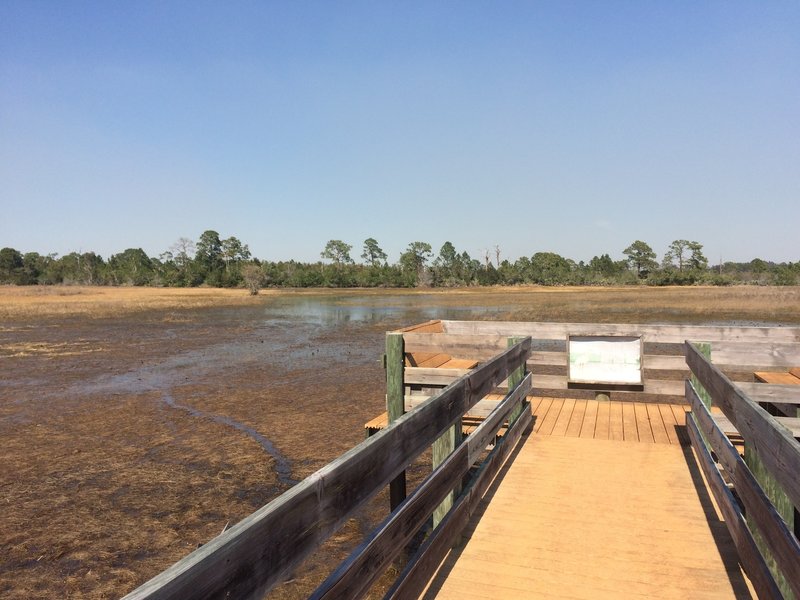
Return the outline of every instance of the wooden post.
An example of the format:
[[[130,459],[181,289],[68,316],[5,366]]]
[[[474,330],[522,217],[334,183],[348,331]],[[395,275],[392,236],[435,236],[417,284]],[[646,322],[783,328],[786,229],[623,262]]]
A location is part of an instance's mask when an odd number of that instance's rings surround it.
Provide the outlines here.
[[[510,391],[517,387],[524,378],[527,372],[527,364],[524,362],[508,376],[508,381],[509,391]],[[522,399],[510,414],[508,421],[509,429],[519,416],[520,416],[522,412],[525,399]],[[507,343],[507,344],[510,349],[525,338],[520,337],[509,337]]]
[[[432,444],[432,466],[434,470],[442,463],[443,463],[462,441],[463,436],[462,419],[460,416],[455,423]],[[435,529],[444,518],[448,511],[452,508],[455,497],[461,492],[461,486],[459,485],[451,491],[437,508],[433,511],[433,526]]]
[[[691,377],[691,381],[701,400],[707,408],[711,408],[712,400],[710,395],[700,383],[698,379],[692,374]],[[699,342],[694,344],[698,351],[710,362],[711,360],[711,343]]]
[[[386,400],[388,423],[390,424],[403,415],[405,411],[404,396],[405,392],[404,385],[404,341],[402,333],[386,333]],[[402,471],[390,484],[390,510],[394,510],[406,497],[406,472]]]

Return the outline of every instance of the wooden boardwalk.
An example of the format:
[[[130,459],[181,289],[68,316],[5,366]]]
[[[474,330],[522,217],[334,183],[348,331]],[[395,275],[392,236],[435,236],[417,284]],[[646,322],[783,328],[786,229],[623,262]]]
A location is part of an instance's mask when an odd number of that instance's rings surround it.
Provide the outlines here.
[[[424,596],[430,598],[749,598],[754,596],[738,565],[734,544],[706,488],[683,430],[686,406],[539,398],[534,403],[534,433],[522,441],[518,451],[501,472],[464,533],[463,542],[447,556]]]

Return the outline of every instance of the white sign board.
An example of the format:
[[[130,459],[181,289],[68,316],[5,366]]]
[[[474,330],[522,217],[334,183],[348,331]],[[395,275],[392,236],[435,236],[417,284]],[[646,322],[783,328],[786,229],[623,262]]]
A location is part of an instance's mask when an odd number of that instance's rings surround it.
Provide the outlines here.
[[[641,364],[642,360],[642,337],[620,336],[578,336],[568,335],[569,383],[591,383],[641,385],[643,381]]]

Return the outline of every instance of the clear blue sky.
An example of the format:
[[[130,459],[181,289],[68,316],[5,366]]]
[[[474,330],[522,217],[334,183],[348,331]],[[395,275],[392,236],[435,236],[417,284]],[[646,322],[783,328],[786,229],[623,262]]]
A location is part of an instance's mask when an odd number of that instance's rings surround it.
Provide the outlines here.
[[[498,244],[505,259],[549,250],[580,261],[608,251],[615,259],[636,238],[648,242],[661,257],[672,239],[701,241],[712,264],[720,260],[800,260],[800,2],[627,1],[623,2],[380,2],[28,1],[0,1],[0,245],[45,253],[95,250],[105,257],[133,246],[157,256],[181,237],[196,239],[206,228],[243,240],[259,258],[315,260],[329,238],[351,243],[356,258],[366,237],[375,237],[394,262],[410,241],[427,241],[437,250],[447,239],[476,258]]]

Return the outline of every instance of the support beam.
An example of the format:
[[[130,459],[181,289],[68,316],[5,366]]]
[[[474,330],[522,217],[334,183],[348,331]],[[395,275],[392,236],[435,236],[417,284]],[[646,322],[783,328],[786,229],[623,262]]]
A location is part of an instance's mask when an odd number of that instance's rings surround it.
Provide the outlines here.
[[[405,413],[404,399],[404,341],[402,333],[386,333],[386,401],[388,420],[390,425]],[[390,510],[394,511],[406,497],[406,472],[402,471],[390,484]]]

